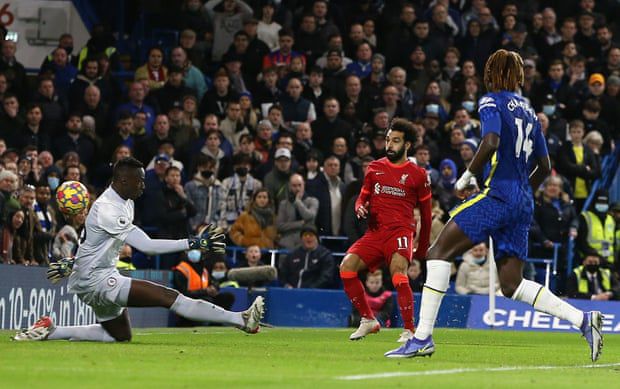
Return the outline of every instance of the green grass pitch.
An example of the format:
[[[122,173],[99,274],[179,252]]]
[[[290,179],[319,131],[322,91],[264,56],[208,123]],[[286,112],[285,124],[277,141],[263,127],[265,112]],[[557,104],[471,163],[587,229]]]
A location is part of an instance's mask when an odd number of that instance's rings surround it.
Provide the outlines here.
[[[431,358],[389,359],[383,357],[384,352],[397,346],[398,330],[384,330],[355,343],[348,340],[351,329],[263,328],[258,335],[247,335],[237,330],[223,327],[205,327],[193,329],[135,329],[132,343],[106,344],[60,341],[16,343],[9,340],[12,331],[0,331],[0,388],[86,388],[90,387],[131,388],[214,388],[323,388],[364,387],[443,387],[488,388],[509,387],[514,389],[527,386],[572,388],[580,387],[612,389],[620,384],[620,335],[606,335],[602,358],[595,365],[591,364],[586,343],[577,333],[550,333],[438,329],[435,334],[437,351]]]

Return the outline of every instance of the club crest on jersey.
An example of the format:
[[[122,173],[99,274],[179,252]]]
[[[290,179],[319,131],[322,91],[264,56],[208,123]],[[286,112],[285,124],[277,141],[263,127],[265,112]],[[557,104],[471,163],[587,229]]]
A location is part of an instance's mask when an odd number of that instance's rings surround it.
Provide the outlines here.
[[[126,227],[128,223],[128,221],[127,217],[123,216],[119,216],[117,220],[117,223],[122,227]]]
[[[400,179],[399,182],[399,183],[404,185],[406,181],[407,177],[408,179],[408,174],[403,174]]]

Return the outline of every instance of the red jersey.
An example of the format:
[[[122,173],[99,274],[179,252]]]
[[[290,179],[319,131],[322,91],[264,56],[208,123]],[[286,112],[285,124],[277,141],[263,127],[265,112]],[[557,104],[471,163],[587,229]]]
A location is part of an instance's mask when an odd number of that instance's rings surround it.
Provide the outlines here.
[[[369,201],[369,219],[368,226],[371,231],[396,227],[406,227],[415,230],[414,208],[420,203],[431,198],[431,190],[426,170],[407,160],[404,164],[395,165],[385,157],[370,163],[360,194],[356,202],[355,209]]]

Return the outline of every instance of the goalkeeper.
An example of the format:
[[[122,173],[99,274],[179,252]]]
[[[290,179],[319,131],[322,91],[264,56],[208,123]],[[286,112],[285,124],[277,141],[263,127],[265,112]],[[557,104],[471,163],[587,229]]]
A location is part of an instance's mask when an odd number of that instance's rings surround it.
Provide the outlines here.
[[[248,310],[241,312],[228,311],[208,302],[189,298],[172,289],[148,281],[129,278],[121,275],[116,269],[120,248],[126,243],[148,254],[160,254],[193,249],[198,249],[214,253],[223,253],[225,249],[224,236],[221,230],[209,225],[201,230],[199,236],[180,240],[152,240],[140,229],[133,224],[134,202],[143,192],[145,175],[142,163],[132,157],[120,159],[114,166],[112,184],[94,203],[87,217],[84,230],[75,259],[64,259],[50,267],[48,278],[56,282],[69,275],[68,289],[94,310],[98,324],[66,327],[55,326],[50,317],[42,317],[32,326],[16,334],[13,339],[18,341],[31,340],[53,340],[60,339],[110,342],[131,340],[131,328],[127,307],[165,307],[178,315],[194,321],[206,321],[235,326],[248,333],[258,333],[259,324],[264,312],[264,301],[258,296]]]

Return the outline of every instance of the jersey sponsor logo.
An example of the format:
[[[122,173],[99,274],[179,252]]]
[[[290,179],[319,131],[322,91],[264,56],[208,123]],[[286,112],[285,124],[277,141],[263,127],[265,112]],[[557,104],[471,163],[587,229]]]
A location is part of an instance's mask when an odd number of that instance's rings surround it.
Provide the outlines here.
[[[403,174],[400,179],[399,183],[404,185],[409,174]]]
[[[401,197],[406,197],[406,191],[402,189],[397,187],[387,186],[382,186],[380,190],[381,193],[394,196]]]
[[[117,279],[113,277],[109,277],[107,281],[107,285],[110,287],[114,287],[116,285],[117,281]]]
[[[374,188],[374,193],[377,195],[381,193],[381,185],[379,183],[375,183]]]

